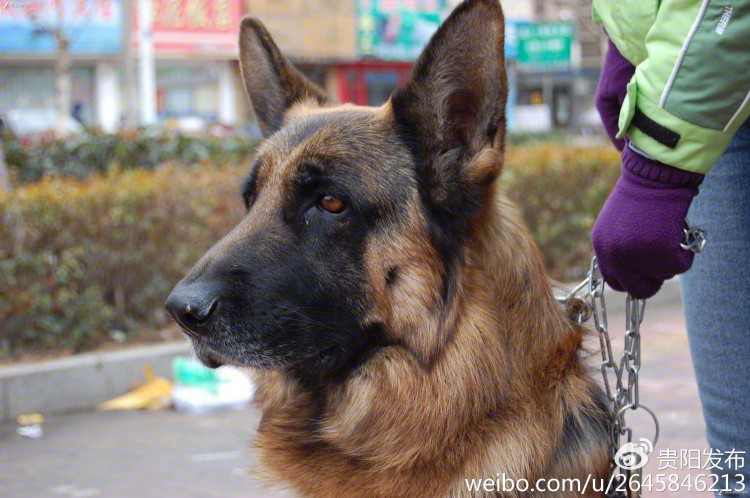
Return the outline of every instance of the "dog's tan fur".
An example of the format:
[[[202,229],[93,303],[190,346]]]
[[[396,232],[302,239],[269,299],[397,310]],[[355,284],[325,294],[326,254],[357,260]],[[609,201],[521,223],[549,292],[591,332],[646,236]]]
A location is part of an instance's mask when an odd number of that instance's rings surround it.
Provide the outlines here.
[[[322,416],[316,415],[314,404],[281,371],[259,372],[257,402],[264,414],[257,442],[263,466],[269,470],[273,481],[289,482],[309,496],[416,497],[469,496],[463,478],[495,478],[499,472],[515,478],[605,476],[609,460],[604,445],[592,440],[590,446],[567,450],[560,447],[566,413],[581,418],[594,406],[591,381],[577,356],[584,332],[568,320],[555,301],[537,249],[509,201],[499,189],[493,193],[496,200],[475,232],[463,271],[460,296],[449,317],[442,319],[435,291],[434,263],[419,244],[421,228],[416,221],[411,243],[405,240],[404,260],[410,262],[410,273],[393,294],[383,293],[383,308],[391,321],[423,338],[425,343],[441,336],[436,333],[442,320],[455,324],[442,346],[417,344],[440,352],[428,369],[410,352],[395,347],[382,349],[351,381],[330,393]],[[308,419],[320,417],[320,429],[310,433]]]
[[[327,386],[322,397],[314,395],[283,370],[258,370],[256,402],[263,413],[257,440],[263,473],[270,482],[287,483],[307,497],[413,497],[470,496],[464,478],[495,478],[501,473],[513,478],[568,477],[606,476],[608,465],[606,442],[592,422],[602,411],[596,388],[579,356],[584,330],[567,318],[556,302],[538,250],[511,203],[494,180],[502,170],[504,130],[501,126],[491,143],[473,143],[472,158],[463,171],[467,181],[484,185],[482,209],[472,217],[453,278],[453,293],[447,302],[441,290],[446,270],[436,249],[430,241],[428,224],[418,194],[407,200],[407,216],[391,229],[369,238],[365,250],[366,272],[374,306],[368,321],[382,323],[395,345],[380,348],[344,382]],[[379,141],[379,130],[393,125],[393,102],[376,109],[351,107],[321,107],[324,98],[283,61],[258,21],[246,20],[241,36],[243,72],[252,102],[268,97],[272,105],[295,100],[283,117],[285,127],[330,112],[366,114],[372,140]],[[275,166],[257,178],[262,191],[283,191],[296,158],[311,150],[346,155],[347,142],[330,139],[340,130],[325,127],[293,148],[277,135],[261,146]],[[290,90],[285,94],[269,84],[269,78],[282,80]],[[269,77],[266,64],[280,64],[284,69]],[[268,107],[259,106],[265,122],[274,122]],[[387,272],[397,266],[398,278],[389,286]],[[489,0],[476,0],[477,8],[494,8]],[[377,188],[378,180],[363,173],[364,181]],[[269,56],[257,52],[260,45],[271,51]],[[502,32],[493,36],[502,44]],[[554,496],[578,496],[560,492]]]

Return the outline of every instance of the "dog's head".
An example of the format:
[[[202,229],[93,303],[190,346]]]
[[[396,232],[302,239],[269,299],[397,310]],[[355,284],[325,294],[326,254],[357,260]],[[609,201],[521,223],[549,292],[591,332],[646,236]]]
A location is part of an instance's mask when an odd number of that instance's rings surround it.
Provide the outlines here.
[[[417,61],[410,82],[397,90],[386,104],[378,108],[329,105],[323,91],[311,83],[285,59],[261,23],[249,17],[242,21],[240,36],[240,60],[244,83],[265,136],[241,190],[247,213],[243,220],[208,252],[175,288],[167,301],[167,309],[193,341],[198,357],[210,367],[227,363],[264,368],[297,368],[333,372],[355,363],[382,344],[400,344],[412,351],[418,360],[428,364],[442,344],[441,321],[454,291],[453,268],[460,263],[472,222],[480,217],[501,167],[505,124],[506,82],[503,51],[504,18],[497,0],[469,0],[457,8],[441,27]]]

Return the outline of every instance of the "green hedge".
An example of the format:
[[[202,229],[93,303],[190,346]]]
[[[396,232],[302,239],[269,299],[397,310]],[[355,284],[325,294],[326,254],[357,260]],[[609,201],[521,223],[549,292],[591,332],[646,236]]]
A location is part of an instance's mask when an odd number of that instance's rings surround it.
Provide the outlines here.
[[[115,134],[93,133],[62,140],[44,136],[37,139],[6,140],[3,146],[8,164],[17,182],[37,181],[46,176],[68,176],[80,179],[94,173],[105,173],[112,167],[126,170],[136,168],[149,169],[169,161],[173,161],[188,165],[208,161],[223,163],[234,163],[242,161],[255,149],[256,141],[245,137],[232,135],[219,137],[207,136],[188,136],[171,133],[145,133],[136,129]]]
[[[246,172],[246,165],[216,166],[205,163],[201,167],[167,164],[150,171],[113,169],[104,175],[93,175],[84,180],[56,177],[19,186],[10,196],[0,197],[0,356],[57,348],[84,350],[106,341],[113,328],[130,333],[166,325],[163,304],[171,287],[187,272],[197,259],[241,218],[243,212],[238,193],[240,180]],[[551,144],[510,149],[503,182],[520,207],[545,255],[546,262],[555,277],[571,280],[581,278],[590,257],[589,232],[595,217],[617,175],[617,155],[605,149],[585,149]]]
[[[542,252],[546,266],[554,278],[564,281],[574,281],[582,279],[593,255],[590,243],[590,233],[597,215],[619,175],[619,154],[612,146],[580,147],[551,142],[540,146],[512,147],[509,151],[503,181],[506,190],[519,207],[523,216]]]
[[[166,323],[162,307],[170,289],[202,254],[240,219],[242,210],[237,188],[244,169],[240,166],[214,166],[192,167],[168,165],[153,170],[114,171],[105,176],[95,175],[84,181],[57,178],[47,179],[17,188],[11,196],[0,200],[0,337],[3,354],[60,347],[81,351],[107,339],[110,330],[135,331],[142,327],[156,327]]]

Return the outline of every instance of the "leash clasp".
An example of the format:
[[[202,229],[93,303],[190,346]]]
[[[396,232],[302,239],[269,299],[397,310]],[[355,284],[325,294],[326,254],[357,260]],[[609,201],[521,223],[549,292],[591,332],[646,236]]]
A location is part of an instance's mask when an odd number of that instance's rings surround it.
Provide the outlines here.
[[[690,251],[696,254],[703,252],[707,242],[707,235],[705,229],[699,226],[692,227],[687,219],[685,221],[685,227],[683,230],[683,240],[680,245],[683,250]]]

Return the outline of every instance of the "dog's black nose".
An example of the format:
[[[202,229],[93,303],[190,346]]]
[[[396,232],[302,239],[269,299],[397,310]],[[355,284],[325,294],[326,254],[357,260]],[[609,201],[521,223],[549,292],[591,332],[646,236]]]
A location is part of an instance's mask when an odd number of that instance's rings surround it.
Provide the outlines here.
[[[201,285],[191,284],[186,285],[178,284],[168,298],[165,306],[167,311],[175,320],[180,325],[189,331],[203,334],[206,330],[205,326],[209,323],[214,316],[219,303],[218,297],[205,286]]]

